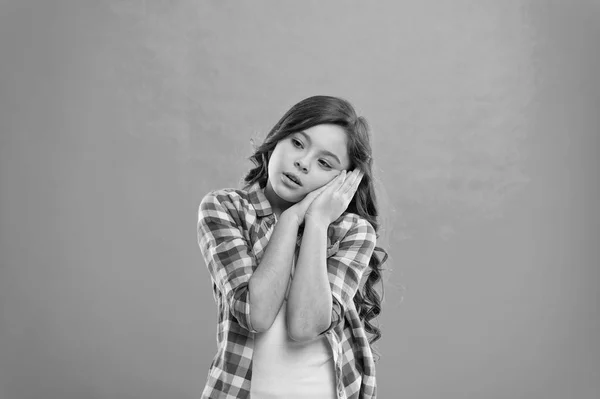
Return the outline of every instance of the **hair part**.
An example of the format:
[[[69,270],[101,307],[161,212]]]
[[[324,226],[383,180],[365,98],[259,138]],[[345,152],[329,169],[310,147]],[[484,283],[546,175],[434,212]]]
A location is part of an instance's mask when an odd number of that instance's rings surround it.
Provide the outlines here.
[[[372,167],[373,162],[368,123],[364,117],[357,115],[353,107],[347,100],[336,97],[319,95],[304,99],[290,108],[268,133],[263,143],[255,149],[254,154],[249,158],[255,166],[247,174],[244,179],[247,188],[257,182],[264,188],[268,180],[268,161],[277,143],[291,134],[322,124],[331,124],[339,126],[345,131],[348,139],[348,153],[350,160],[350,170],[359,168],[364,174],[357,190],[346,211],[362,216],[372,225],[378,238],[379,224],[378,219],[379,215],[374,186]],[[369,267],[364,277],[363,291],[358,290],[353,300],[366,331],[370,336],[369,341],[371,345],[381,337],[381,329],[370,322],[380,314],[383,295],[382,266],[388,256],[385,250],[376,246],[369,262]],[[375,290],[375,285],[381,281],[382,295]]]

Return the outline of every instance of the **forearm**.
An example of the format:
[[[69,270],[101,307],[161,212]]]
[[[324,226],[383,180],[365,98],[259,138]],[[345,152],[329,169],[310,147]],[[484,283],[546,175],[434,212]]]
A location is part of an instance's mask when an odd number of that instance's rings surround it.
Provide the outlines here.
[[[258,331],[268,330],[272,324],[283,302],[289,281],[290,276],[292,259],[296,243],[298,228],[297,220],[284,212],[279,218],[264,253],[260,263],[253,273],[249,281],[250,314],[253,327]]]
[[[328,279],[326,254],[327,234],[328,225],[308,219],[306,222],[299,254],[298,260],[288,298],[287,308],[288,322],[288,331],[291,338],[297,341],[304,341],[312,339],[328,328],[331,322],[332,300],[331,290]]]

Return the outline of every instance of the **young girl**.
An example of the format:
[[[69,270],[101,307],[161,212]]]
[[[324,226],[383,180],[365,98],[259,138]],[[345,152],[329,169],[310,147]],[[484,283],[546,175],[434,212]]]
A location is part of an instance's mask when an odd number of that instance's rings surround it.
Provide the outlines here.
[[[313,96],[293,106],[273,128],[251,158],[256,167],[246,175],[244,189],[224,189],[211,192],[203,198],[199,209],[198,242],[213,282],[213,293],[218,309],[217,343],[218,351],[211,364],[202,398],[286,398],[376,398],[375,364],[370,344],[381,337],[380,329],[369,322],[380,313],[381,298],[373,287],[381,278],[381,267],[388,254],[376,246],[378,213],[373,185],[371,149],[367,124],[346,100],[327,96]],[[363,277],[367,277],[361,294],[359,289]],[[383,259],[378,256],[375,250],[383,252]],[[366,333],[374,336],[370,341]]]

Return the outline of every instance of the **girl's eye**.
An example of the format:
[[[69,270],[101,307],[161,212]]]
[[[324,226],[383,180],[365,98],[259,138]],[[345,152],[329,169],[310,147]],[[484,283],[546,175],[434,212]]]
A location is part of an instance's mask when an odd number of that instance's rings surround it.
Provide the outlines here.
[[[322,160],[319,161],[322,166],[326,168],[330,169],[331,167],[328,163]]]
[[[299,140],[295,139],[292,139],[292,142],[295,147],[302,148],[302,144]]]

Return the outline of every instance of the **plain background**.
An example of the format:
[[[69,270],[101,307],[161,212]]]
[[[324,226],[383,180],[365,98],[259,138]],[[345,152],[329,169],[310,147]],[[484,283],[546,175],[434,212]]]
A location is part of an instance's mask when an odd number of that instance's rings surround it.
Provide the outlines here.
[[[379,348],[383,355],[377,369],[380,397],[420,399],[455,398],[596,398],[600,389],[600,365],[598,159],[600,128],[600,6],[598,1],[435,1],[409,0],[400,2],[316,1],[29,1],[0,1],[0,398],[5,399],[52,399],[198,398],[205,383],[208,367],[216,350],[216,313],[209,277],[196,242],[197,207],[208,190],[236,186],[250,166],[251,138],[259,141],[292,104],[316,93],[347,97],[371,123],[382,223],[380,242],[389,252]]]

